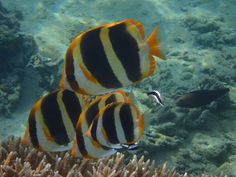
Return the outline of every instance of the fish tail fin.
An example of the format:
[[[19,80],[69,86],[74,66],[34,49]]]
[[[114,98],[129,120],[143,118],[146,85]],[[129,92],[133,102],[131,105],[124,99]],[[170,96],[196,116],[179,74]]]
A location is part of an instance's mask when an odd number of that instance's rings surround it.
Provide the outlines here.
[[[158,57],[162,59],[164,58],[160,50],[158,41],[156,37],[158,30],[158,29],[156,26],[153,31],[149,37],[146,42],[149,48],[149,51],[150,55],[153,55]]]
[[[142,135],[145,124],[144,114],[143,113],[139,119],[139,135],[138,140],[140,140],[141,136]]]
[[[150,68],[147,75],[148,76],[154,75],[153,74],[156,68],[156,63],[153,56],[151,55],[149,55],[150,63]]]
[[[29,133],[29,129],[28,124],[25,129],[25,132],[22,139],[22,144],[27,145],[28,143]]]

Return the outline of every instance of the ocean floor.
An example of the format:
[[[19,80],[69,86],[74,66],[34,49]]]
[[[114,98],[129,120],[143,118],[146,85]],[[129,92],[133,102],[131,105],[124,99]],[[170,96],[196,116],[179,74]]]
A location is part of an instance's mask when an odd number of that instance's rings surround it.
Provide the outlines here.
[[[11,18],[13,22],[7,28],[14,28],[14,24],[18,24],[17,34],[24,35],[33,37],[37,49],[31,51],[30,55],[23,56],[24,60],[18,65],[14,65],[14,59],[5,73],[1,73],[1,89],[7,81],[8,75],[14,75],[15,81],[19,89],[12,89],[11,94],[17,92],[14,105],[0,110],[8,110],[8,114],[0,114],[0,141],[10,135],[21,135],[24,130],[24,124],[27,119],[32,104],[42,95],[46,92],[56,88],[60,75],[61,64],[66,50],[71,40],[83,30],[105,23],[131,18],[143,23],[147,37],[156,25],[159,29],[160,46],[165,56],[165,60],[157,60],[157,71],[155,75],[136,86],[135,93],[143,107],[150,111],[149,117],[151,124],[144,134],[138,154],[145,149],[145,154],[159,164],[167,160],[170,166],[175,166],[178,170],[197,175],[203,173],[207,174],[218,175],[222,172],[231,176],[236,176],[236,73],[236,5],[234,0],[220,1],[193,0],[189,1],[183,0],[174,0],[170,1],[162,0],[73,0],[66,1],[60,0],[43,0],[39,1],[15,0],[1,0],[2,6],[9,10],[5,18]],[[189,91],[201,89],[217,89],[224,87],[230,88],[230,93],[205,107],[191,109],[177,108],[174,103],[178,96]],[[152,102],[143,92],[149,88],[156,89],[160,91],[164,99],[165,107],[160,106]],[[0,99],[9,98],[9,93],[5,91],[0,93]],[[15,67],[24,75],[23,79],[17,78],[18,72],[14,72]],[[17,56],[11,58],[22,58],[22,52],[17,52]],[[11,14],[15,14],[13,19]]]

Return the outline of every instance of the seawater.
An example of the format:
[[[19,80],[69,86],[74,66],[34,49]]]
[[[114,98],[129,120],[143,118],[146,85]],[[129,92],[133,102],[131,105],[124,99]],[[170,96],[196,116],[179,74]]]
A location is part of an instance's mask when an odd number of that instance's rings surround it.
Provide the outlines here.
[[[0,81],[0,135],[1,141],[11,135],[19,136],[23,134],[28,115],[34,102],[46,93],[50,92],[58,87],[64,55],[69,44],[79,33],[89,28],[103,24],[130,18],[140,21],[143,25],[147,37],[154,27],[158,26],[158,37],[165,60],[156,59],[157,70],[153,76],[134,86],[133,90],[142,110],[150,113],[145,117],[150,123],[146,128],[137,150],[132,152],[139,156],[143,155],[156,161],[156,166],[166,161],[171,166],[175,166],[178,171],[186,171],[190,174],[198,174],[205,173],[215,175],[222,173],[234,176],[236,171],[236,119],[235,103],[236,97],[236,77],[235,73],[236,67],[236,40],[235,36],[236,28],[235,16],[236,5],[233,0],[219,1],[189,0],[191,1],[179,0],[168,1],[160,0],[74,0],[67,1],[59,0],[28,1],[24,0],[8,1],[1,0],[0,16],[0,56],[1,60]],[[194,90],[209,89],[217,89],[224,87],[230,88],[230,93],[204,107],[188,109],[176,107],[175,102],[180,95]],[[164,107],[157,104],[146,95],[145,91],[151,89],[160,91],[165,105]]]

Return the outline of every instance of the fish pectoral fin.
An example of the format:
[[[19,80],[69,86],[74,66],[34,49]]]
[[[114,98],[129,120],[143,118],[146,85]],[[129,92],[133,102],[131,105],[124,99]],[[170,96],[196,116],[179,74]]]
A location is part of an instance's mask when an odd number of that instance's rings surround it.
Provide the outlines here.
[[[91,132],[89,128],[85,133],[84,135],[89,138],[91,138]]]
[[[27,145],[28,144],[29,134],[29,128],[30,127],[26,126],[25,132],[22,139],[22,144]]]

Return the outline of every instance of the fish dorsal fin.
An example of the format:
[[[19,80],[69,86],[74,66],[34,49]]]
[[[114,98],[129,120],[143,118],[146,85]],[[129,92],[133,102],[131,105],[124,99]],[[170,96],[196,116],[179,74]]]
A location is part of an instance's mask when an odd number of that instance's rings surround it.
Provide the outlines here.
[[[107,109],[116,104],[119,104],[117,103],[113,102],[109,104],[108,104],[102,108],[100,110],[98,114],[99,115],[103,115],[106,109]],[[99,118],[99,117],[98,116],[98,118]]]
[[[158,57],[162,59],[163,59],[163,55],[162,55],[160,50],[159,48],[159,44],[156,37],[158,30],[158,29],[156,26],[153,31],[149,37],[146,42],[148,46],[150,51],[149,50],[150,55],[153,55]]]
[[[92,136],[91,132],[92,128],[94,125],[94,121],[98,121],[99,116],[99,112],[95,117],[94,119],[89,126],[87,131],[86,131],[84,135],[89,138],[92,139],[93,139]]]
[[[125,92],[122,90],[118,90],[115,92],[119,93],[122,97],[125,103],[126,102],[127,102],[128,99]]]
[[[145,35],[143,25],[139,22],[136,21],[132,19],[128,19],[127,21],[128,21],[135,25],[138,29],[142,37],[142,39],[145,39]]]

